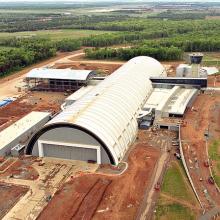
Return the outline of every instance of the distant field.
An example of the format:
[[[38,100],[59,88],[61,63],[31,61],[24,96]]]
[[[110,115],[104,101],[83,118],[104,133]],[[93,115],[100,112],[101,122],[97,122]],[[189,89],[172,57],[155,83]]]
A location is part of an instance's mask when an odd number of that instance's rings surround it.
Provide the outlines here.
[[[220,64],[220,53],[216,52],[212,52],[212,53],[205,52],[204,54],[203,65],[208,66],[218,66],[219,68]]]
[[[65,29],[61,29],[59,30],[42,30],[36,31],[18,32],[11,33],[5,32],[0,32],[0,39],[11,37],[36,37],[49,38],[53,40],[57,40],[61,39],[66,38],[76,39],[82,37],[87,37],[91,35],[97,35],[105,33],[111,33],[113,32],[105,31],[87,30],[81,30]]]
[[[220,16],[206,16],[206,18],[207,20],[220,19]]]

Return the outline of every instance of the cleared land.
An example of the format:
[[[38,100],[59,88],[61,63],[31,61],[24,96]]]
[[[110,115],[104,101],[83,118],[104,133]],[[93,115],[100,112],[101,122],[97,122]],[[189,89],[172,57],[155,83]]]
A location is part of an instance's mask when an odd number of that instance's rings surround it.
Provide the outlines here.
[[[0,91],[0,100],[1,100],[8,97],[16,96],[16,97],[24,94],[25,85],[24,80],[25,76],[28,72],[34,68],[37,68],[47,66],[54,62],[63,58],[71,54],[72,55],[76,54],[74,53],[58,53],[57,56],[47,60],[23,69],[23,70],[11,74],[2,78],[0,78],[0,86],[1,84]],[[23,89],[19,92],[18,89],[19,87]],[[75,52],[78,53],[79,53],[79,51]]]
[[[0,219],[14,206],[23,195],[25,195],[28,190],[28,188],[27,187],[15,185],[7,184],[0,182]]]
[[[138,144],[130,154],[128,152],[128,170],[121,175],[115,175],[115,171],[106,173],[104,169],[100,168],[95,174],[93,169],[88,175],[87,163],[78,166],[79,162],[71,162],[73,166],[65,166],[66,162],[56,162],[56,164],[46,164],[41,167],[40,162],[34,161],[18,162],[1,175],[5,182],[23,184],[31,188],[27,196],[20,202],[8,213],[6,217],[12,217],[17,215],[21,211],[24,204],[28,204],[28,209],[21,216],[33,216],[37,217],[44,206],[45,208],[38,219],[54,219],[54,216],[62,216],[62,219],[81,219],[83,215],[90,219],[91,215],[95,219],[132,219],[140,213],[140,209],[145,209],[149,200],[153,205],[159,195],[158,191],[154,191],[154,172],[161,154],[167,152],[170,143],[175,134],[167,131],[149,132],[139,132]],[[195,219],[198,213],[198,205],[195,200],[189,187],[187,181],[178,164],[174,164],[171,168],[168,173],[169,178],[165,178],[166,185],[162,184],[162,191],[158,205],[157,219],[163,219],[160,215],[167,219],[186,219],[185,216],[189,219]],[[8,126],[32,110],[45,110],[56,112],[60,111],[60,105],[65,98],[63,94],[59,93],[27,92],[23,89],[22,97],[5,107],[0,109],[0,130]],[[60,57],[39,65],[60,68],[88,69],[101,70],[106,74],[110,74],[124,63],[123,62],[113,61],[107,61],[85,60],[82,51],[77,51],[74,53],[68,53]],[[205,128],[208,125],[202,125],[207,118],[203,116],[202,108],[209,104],[215,103],[218,98],[207,95],[202,96],[196,108],[200,108],[201,112],[186,112],[191,115],[191,122],[197,117],[202,117],[197,123],[202,123],[201,127]],[[1,79],[0,83],[6,85],[3,91],[7,92],[7,84],[12,80],[16,80],[20,77],[24,78],[26,71]],[[165,63],[171,71],[170,75],[174,74],[176,62]],[[214,135],[218,134],[218,126],[215,118],[208,119],[217,124],[211,127],[216,130]],[[44,199],[50,195],[55,194],[49,203]],[[153,194],[150,198],[147,196],[145,201],[145,194],[150,192],[153,188]],[[217,107],[213,114],[219,115],[219,110]],[[8,180],[7,179],[12,173],[14,177]],[[196,132],[197,127],[194,131],[189,134],[191,135]],[[17,94],[16,87],[13,94]],[[66,207],[60,210],[59,206]],[[191,141],[189,136],[185,139]],[[177,184],[173,186],[173,181]],[[152,207],[148,212],[152,212]],[[66,182],[72,176],[70,181]],[[203,103],[207,101],[207,105]],[[42,185],[46,186],[42,189]]]
[[[0,131],[9,126],[13,123],[32,111],[48,111],[54,113],[59,112],[60,110],[60,106],[63,102],[65,97],[62,93],[54,93],[50,92],[46,93],[40,92],[29,92],[29,93],[23,96],[10,104],[0,108]]]
[[[26,38],[30,37],[34,37],[49,38],[53,40],[60,40],[65,38],[72,39],[76,39],[84,37],[88,37],[92,35],[97,35],[105,33],[112,33],[112,31],[108,31],[90,30],[85,30],[67,29],[61,29],[59,30],[44,30],[34,31],[16,32],[12,33],[4,32],[0,32],[0,40],[1,38],[18,37],[22,37]]]
[[[25,157],[23,158],[19,158],[14,166],[9,165],[5,172],[0,173],[0,182],[1,180],[0,189],[1,196],[0,201],[0,214],[4,215],[4,220],[13,219],[36,219],[36,218],[48,202],[48,198],[52,196],[64,183],[79,172],[84,171],[89,172],[89,171],[93,172],[97,169],[98,165],[94,164],[88,164],[84,162],[78,161],[74,161],[62,160],[50,158],[45,158],[42,160],[38,158],[30,157]],[[6,211],[2,212],[1,213],[1,209]],[[24,195],[22,198],[19,196]],[[10,184],[10,187],[7,186]],[[19,184],[19,186],[15,185]]]
[[[56,194],[40,215],[38,219],[52,219],[56,216],[57,219],[62,218],[63,220],[76,219],[82,219],[83,216],[89,216],[94,218],[92,219],[134,219],[142,199],[144,193],[150,183],[152,173],[156,164],[156,162],[159,157],[159,151],[144,144],[137,144],[134,149],[130,154],[128,160],[128,168],[121,176],[94,174],[85,174],[79,177],[76,177],[71,181],[65,184]],[[66,208],[61,209],[59,208],[61,204]],[[97,187],[98,184],[101,188],[101,192]]]
[[[200,199],[205,210],[210,210],[216,204],[220,204],[219,193],[214,184],[210,184],[208,180],[211,175],[209,168],[204,166],[204,163],[208,161],[208,158],[206,146],[206,142],[204,134],[208,131],[209,137],[207,145],[217,138],[219,138],[220,130],[219,116],[220,114],[220,96],[218,92],[210,92],[213,94],[203,94],[199,95],[195,102],[193,106],[193,110],[188,110],[185,117],[186,126],[183,126],[181,130],[181,134],[183,142],[183,149],[187,165],[191,176]]]

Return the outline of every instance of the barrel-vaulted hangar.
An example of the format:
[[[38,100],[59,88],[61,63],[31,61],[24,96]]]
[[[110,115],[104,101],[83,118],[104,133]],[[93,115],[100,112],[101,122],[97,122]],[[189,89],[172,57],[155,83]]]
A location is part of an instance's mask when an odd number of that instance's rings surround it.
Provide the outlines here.
[[[159,62],[152,58],[143,56],[134,58],[129,61],[100,83],[95,87],[91,91],[68,107],[62,112],[55,117],[33,136],[26,150],[27,154],[43,157],[43,156],[86,161],[91,160],[101,163],[111,163],[117,165],[124,156],[128,148],[134,141],[136,137],[138,128],[137,117],[140,111],[153,89],[149,77],[166,76],[165,68]]]

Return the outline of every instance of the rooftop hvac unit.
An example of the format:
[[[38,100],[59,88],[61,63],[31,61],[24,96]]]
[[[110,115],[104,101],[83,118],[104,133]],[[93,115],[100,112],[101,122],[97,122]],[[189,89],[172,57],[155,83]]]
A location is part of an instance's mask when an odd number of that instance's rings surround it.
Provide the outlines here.
[[[25,145],[21,145],[19,144],[15,146],[11,149],[11,155],[15,157],[17,157],[23,153],[25,148]]]

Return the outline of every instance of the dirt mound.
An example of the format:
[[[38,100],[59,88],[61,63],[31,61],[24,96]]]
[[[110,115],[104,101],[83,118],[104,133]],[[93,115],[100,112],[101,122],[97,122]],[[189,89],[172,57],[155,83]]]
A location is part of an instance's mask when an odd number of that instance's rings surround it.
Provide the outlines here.
[[[22,195],[23,196],[28,190],[28,188],[22,186],[18,186],[1,183],[0,184],[0,219],[2,219],[7,212],[15,205]]]
[[[159,157],[159,151],[142,144],[138,144],[132,151],[129,156],[128,163],[129,165],[127,170],[122,175],[82,174],[64,185],[55,195],[45,208],[38,218],[38,220],[49,219],[60,219],[64,220],[75,219],[121,219],[134,219],[142,201],[144,192],[149,185],[152,173],[157,160]]]

